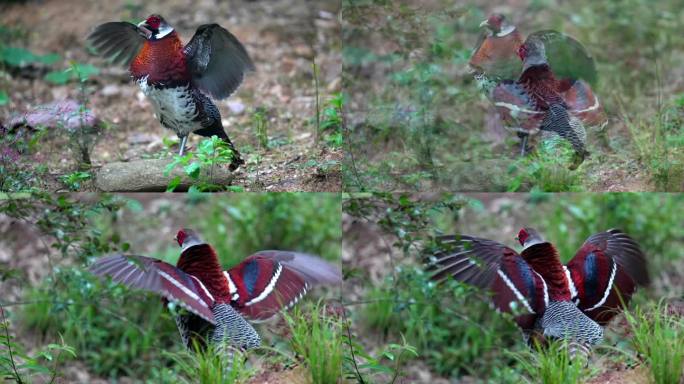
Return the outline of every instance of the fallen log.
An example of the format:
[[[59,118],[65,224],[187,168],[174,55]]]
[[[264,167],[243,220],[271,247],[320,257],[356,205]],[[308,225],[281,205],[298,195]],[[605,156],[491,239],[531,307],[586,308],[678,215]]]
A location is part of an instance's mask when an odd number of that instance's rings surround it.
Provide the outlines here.
[[[173,160],[169,159],[147,159],[127,162],[118,162],[105,164],[95,172],[95,184],[98,190],[106,192],[161,192],[166,191],[169,182],[177,176],[181,176],[181,181],[175,191],[186,191],[195,182],[183,173],[182,167],[177,167],[166,177],[164,173],[167,167]],[[235,176],[226,166],[215,166],[212,170],[211,179],[206,180],[218,185],[230,185]]]

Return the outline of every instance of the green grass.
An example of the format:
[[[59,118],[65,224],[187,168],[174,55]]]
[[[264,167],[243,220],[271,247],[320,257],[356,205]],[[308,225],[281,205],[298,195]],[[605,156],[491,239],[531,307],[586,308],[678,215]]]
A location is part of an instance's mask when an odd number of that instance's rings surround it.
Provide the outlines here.
[[[650,373],[651,379],[655,384],[678,384],[684,376],[684,320],[679,316],[667,313],[668,309],[662,302],[658,305],[653,305],[646,309],[639,307],[625,313],[634,335],[632,341],[635,349],[644,360]]]
[[[246,382],[254,372],[246,364],[246,356],[238,350],[232,349],[227,351],[220,347],[214,345],[210,345],[206,348],[201,348],[197,345],[193,351],[184,350],[180,352],[169,354],[174,364],[176,370],[181,376],[180,382],[185,383],[216,384],[238,384]]]
[[[283,313],[290,328],[291,334],[290,342],[293,350],[302,357],[311,375],[311,383],[316,384],[322,384],[337,383],[342,376],[342,364],[344,355],[342,325],[341,320],[326,313],[327,307],[319,302],[317,305],[311,306],[305,311],[299,306],[295,307],[290,313]]]
[[[531,383],[556,384],[575,384],[585,382],[590,376],[590,372],[583,357],[576,355],[573,357],[570,352],[570,347],[567,342],[562,340],[552,342],[546,347],[538,347],[533,350],[527,350],[512,354],[515,358],[523,372],[527,375],[526,382]]]

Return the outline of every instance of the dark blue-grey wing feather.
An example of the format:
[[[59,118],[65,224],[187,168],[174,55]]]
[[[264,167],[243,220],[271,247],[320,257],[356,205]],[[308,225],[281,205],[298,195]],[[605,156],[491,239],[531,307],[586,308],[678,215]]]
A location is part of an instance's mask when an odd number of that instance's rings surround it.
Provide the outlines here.
[[[106,58],[111,59],[114,63],[128,66],[135,56],[137,55],[145,41],[145,37],[135,24],[124,22],[109,22],[100,25],[87,37],[87,41],[93,46],[100,55]]]
[[[191,40],[184,49],[194,85],[201,90],[215,98],[221,99],[230,96],[239,86],[242,82],[246,72],[255,70],[254,65],[244,47],[234,35],[224,28],[217,24],[207,24],[199,27]]]

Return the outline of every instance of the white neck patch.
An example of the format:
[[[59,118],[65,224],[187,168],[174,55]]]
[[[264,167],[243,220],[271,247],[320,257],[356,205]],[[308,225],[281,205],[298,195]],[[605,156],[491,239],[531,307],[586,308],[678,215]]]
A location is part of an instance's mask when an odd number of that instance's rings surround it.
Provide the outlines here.
[[[496,34],[497,37],[503,37],[508,35],[514,31],[515,30],[515,26],[511,25],[509,25]]]
[[[162,24],[158,30],[158,32],[155,36],[156,39],[160,39],[166,36],[175,30],[170,26],[167,24],[163,25]]]
[[[181,251],[182,252],[186,251],[188,248],[198,245],[206,244],[204,242],[198,239],[194,238],[191,238],[189,239],[183,243]]]
[[[545,243],[546,243],[546,241],[539,239],[533,239],[531,240],[525,243],[525,244],[523,248],[523,251],[530,247],[534,245]]]

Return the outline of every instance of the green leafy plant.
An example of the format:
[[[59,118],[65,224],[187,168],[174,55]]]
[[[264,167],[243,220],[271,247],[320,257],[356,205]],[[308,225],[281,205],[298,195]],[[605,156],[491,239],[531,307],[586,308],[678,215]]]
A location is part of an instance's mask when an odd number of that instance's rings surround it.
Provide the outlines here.
[[[54,53],[43,55],[36,54],[26,49],[18,47],[7,46],[3,47],[0,47],[0,61],[9,66],[19,67],[23,67],[30,64],[37,64],[51,65],[60,60],[60,56]]]
[[[91,180],[92,174],[88,172],[78,171],[61,176],[59,179],[70,189],[68,190],[76,191],[82,188],[81,187],[83,182]]]
[[[61,71],[53,71],[46,74],[44,79],[50,83],[58,85],[63,85],[70,81],[75,80],[82,82],[90,78],[91,76],[99,74],[99,69],[91,64],[84,64],[76,62],[71,62],[69,68]]]
[[[257,107],[252,115],[252,125],[260,145],[264,149],[269,149],[270,145],[268,135],[268,122],[267,111],[261,107]]]
[[[225,142],[215,135],[208,139],[204,139],[200,142],[196,151],[187,153],[183,156],[175,155],[172,162],[167,165],[164,174],[167,178],[176,167],[181,167],[185,176],[187,176],[192,182],[191,188],[196,191],[213,191],[226,189],[224,186],[213,183],[213,171],[215,167],[226,164],[230,164],[233,159],[233,152]],[[179,175],[172,178],[167,187],[167,192],[172,192],[182,183],[182,176]]]
[[[320,123],[320,128],[325,134],[324,139],[327,145],[334,148],[341,148],[343,144],[343,115],[344,97],[342,93],[336,93],[329,99],[322,112],[322,120]]]

